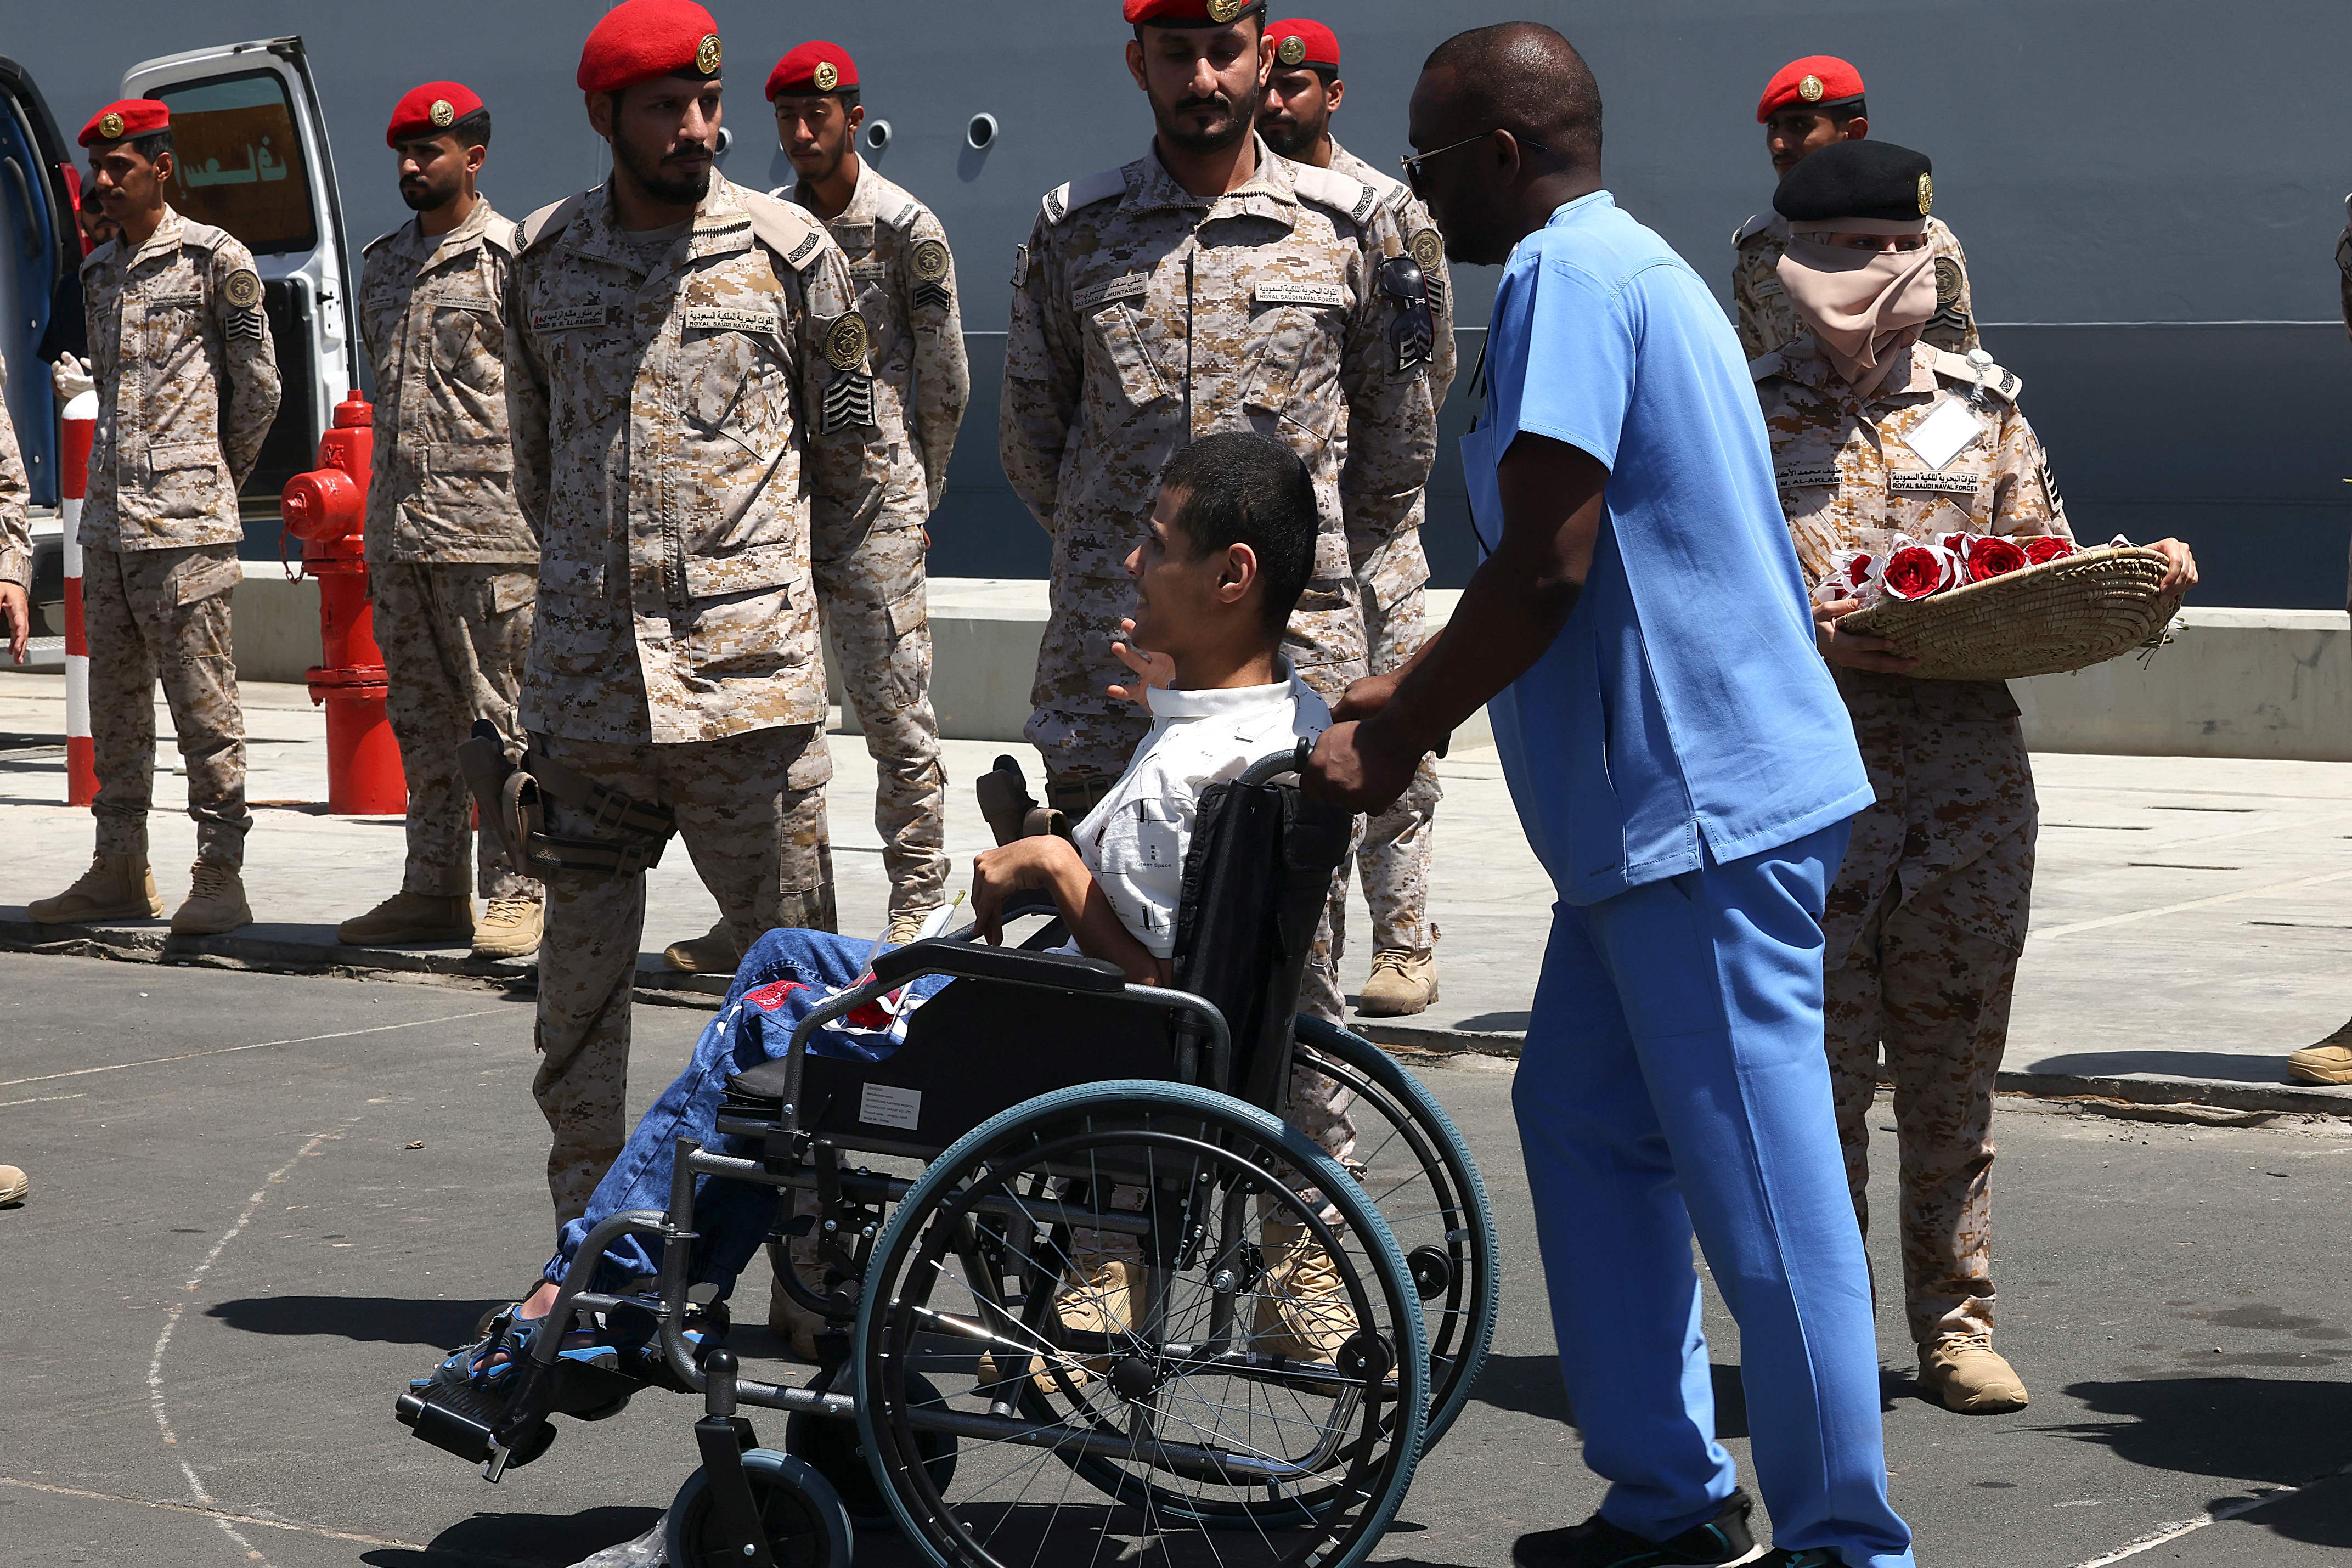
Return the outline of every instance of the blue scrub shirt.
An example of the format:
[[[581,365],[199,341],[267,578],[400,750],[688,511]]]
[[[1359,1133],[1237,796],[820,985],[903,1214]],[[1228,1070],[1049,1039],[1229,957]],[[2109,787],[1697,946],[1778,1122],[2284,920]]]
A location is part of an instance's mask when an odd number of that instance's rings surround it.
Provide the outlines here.
[[[1784,846],[1863,809],[1873,798],[1843,704],[1816,648],[1805,589],[1777,495],[1768,440],[1748,370],[1727,319],[1701,279],[1659,237],[1621,211],[1605,190],[1565,205],[1507,260],[1488,329],[1486,413],[1461,443],[1474,521],[1484,553],[1502,538],[1496,466],[1522,431],[1550,437],[1587,452],[1608,468],[1603,524],[1581,598],[1552,647],[1489,708],[1508,784],[1531,842],[1566,902],[1591,904],[1633,887]]]

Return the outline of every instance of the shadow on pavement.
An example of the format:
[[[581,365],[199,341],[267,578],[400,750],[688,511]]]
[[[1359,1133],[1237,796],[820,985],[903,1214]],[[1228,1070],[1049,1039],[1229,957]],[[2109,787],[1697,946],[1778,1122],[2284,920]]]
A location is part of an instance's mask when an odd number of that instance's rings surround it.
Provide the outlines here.
[[[2300,1044],[2284,1042],[2275,1055],[2237,1055],[2229,1053],[2173,1050],[2142,1050],[2076,1053],[2042,1058],[2031,1063],[2025,1071],[2087,1077],[2112,1077],[2137,1073],[2269,1085],[2286,1084],[2285,1057]]]
[[[242,1331],[281,1336],[337,1336],[358,1342],[418,1345],[441,1350],[471,1342],[475,1327],[484,1314],[509,1304],[503,1301],[294,1295],[228,1300],[208,1310],[206,1315]]]
[[[514,1513],[479,1514],[448,1528],[421,1551],[384,1547],[362,1553],[360,1560],[374,1568],[566,1568],[605,1548],[644,1535],[662,1511],[651,1508],[601,1507],[572,1515]]]
[[[1472,1393],[1473,1403],[1574,1426],[1576,1423],[1568,1401],[1556,1356],[1489,1354]],[[1743,1387],[1738,1366],[1716,1363],[1711,1367],[1717,1437],[1741,1439],[1749,1436]]]
[[[2220,1377],[2072,1384],[2064,1392],[2096,1415],[2121,1418],[2054,1426],[2045,1429],[2108,1447],[2126,1462],[2180,1473],[2210,1475],[2231,1482],[2252,1481],[2299,1486],[2330,1476],[2352,1456],[2352,1386],[2335,1382]],[[2284,1537],[2323,1545],[2352,1547],[2352,1485],[2339,1479],[2259,1509],[2247,1519]],[[2233,1500],[2215,1499],[2217,1510]]]

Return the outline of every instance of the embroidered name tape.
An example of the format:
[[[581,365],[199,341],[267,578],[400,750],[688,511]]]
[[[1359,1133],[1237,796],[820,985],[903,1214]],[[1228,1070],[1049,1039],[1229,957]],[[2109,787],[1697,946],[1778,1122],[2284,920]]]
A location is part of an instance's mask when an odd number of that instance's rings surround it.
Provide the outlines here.
[[[1784,468],[1776,472],[1776,480],[1779,488],[1791,489],[1811,488],[1838,488],[1841,482],[1840,471],[1834,467]]]
[[[1973,495],[1979,488],[1978,478],[1968,473],[1945,473],[1927,471],[1890,471],[1887,477],[1887,487],[1890,493],[1947,493]]]
[[[777,324],[773,316],[755,310],[705,306],[688,308],[684,314],[684,330],[688,331],[773,331]]]
[[[884,276],[885,268],[882,263],[877,260],[865,260],[850,263],[849,273],[853,279],[878,279]]]
[[[1342,308],[1348,302],[1345,291],[1337,285],[1305,282],[1291,283],[1265,282],[1257,285],[1254,290],[1254,304],[1257,307],[1293,305],[1327,308]]]
[[[616,308],[605,303],[556,308],[534,312],[531,321],[533,331],[558,331],[604,326],[614,317]]]
[[[148,296],[146,302],[152,307],[197,307],[204,303],[203,292],[196,290],[176,290]]]
[[[1149,278],[1142,274],[1132,274],[1079,290],[1075,298],[1075,307],[1081,313],[1107,304],[1133,298],[1140,298],[1148,294]]]

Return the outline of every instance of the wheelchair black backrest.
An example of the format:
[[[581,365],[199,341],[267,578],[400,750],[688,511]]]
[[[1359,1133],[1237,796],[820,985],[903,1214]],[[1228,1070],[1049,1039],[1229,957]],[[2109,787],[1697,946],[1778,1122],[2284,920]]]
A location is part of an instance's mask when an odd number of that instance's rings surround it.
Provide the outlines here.
[[[1234,1051],[1227,1083],[1210,1085],[1280,1115],[1286,1112],[1294,1018],[1305,970],[1337,870],[1352,839],[1352,817],[1344,810],[1304,797],[1295,784],[1234,781],[1213,784],[1202,793],[1185,861],[1175,943],[1175,985],[1213,1002],[1227,1021]]]
[[[1183,868],[1176,940],[1175,985],[1211,1002],[1228,1023],[1233,1058],[1216,1064],[1197,1037],[1180,1049],[1171,1011],[1122,994],[960,980],[915,1012],[899,1051],[877,1065],[813,1056],[804,1064],[805,1127],[849,1146],[908,1150],[940,1149],[994,1114],[1051,1089],[1118,1078],[1189,1078],[1281,1115],[1286,1112],[1293,1015],[1316,930],[1353,827],[1349,815],[1302,798],[1295,785],[1234,781],[1203,791]],[[783,1062],[755,1068],[737,1082],[755,1094],[782,1092]]]

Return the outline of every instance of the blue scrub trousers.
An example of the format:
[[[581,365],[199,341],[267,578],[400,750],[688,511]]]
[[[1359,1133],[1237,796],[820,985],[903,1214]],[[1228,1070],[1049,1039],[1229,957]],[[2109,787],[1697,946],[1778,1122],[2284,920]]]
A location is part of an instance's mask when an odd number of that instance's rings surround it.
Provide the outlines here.
[[[1871,1284],[1841,1158],[1823,1045],[1822,908],[1850,829],[1844,821],[1779,848],[1638,887],[1591,906],[1558,905],[1514,1094],[1565,1380],[1590,1468],[1612,1483],[1601,1514],[1622,1529],[1660,1541],[1707,1520],[1736,1486],[1732,1459],[1715,1439],[1709,1360],[1690,1244],[1695,1232],[1740,1331],[1740,1363],[1758,1479],[1778,1548],[1829,1550],[1851,1568],[1911,1568],[1910,1531],[1887,1501]]]

